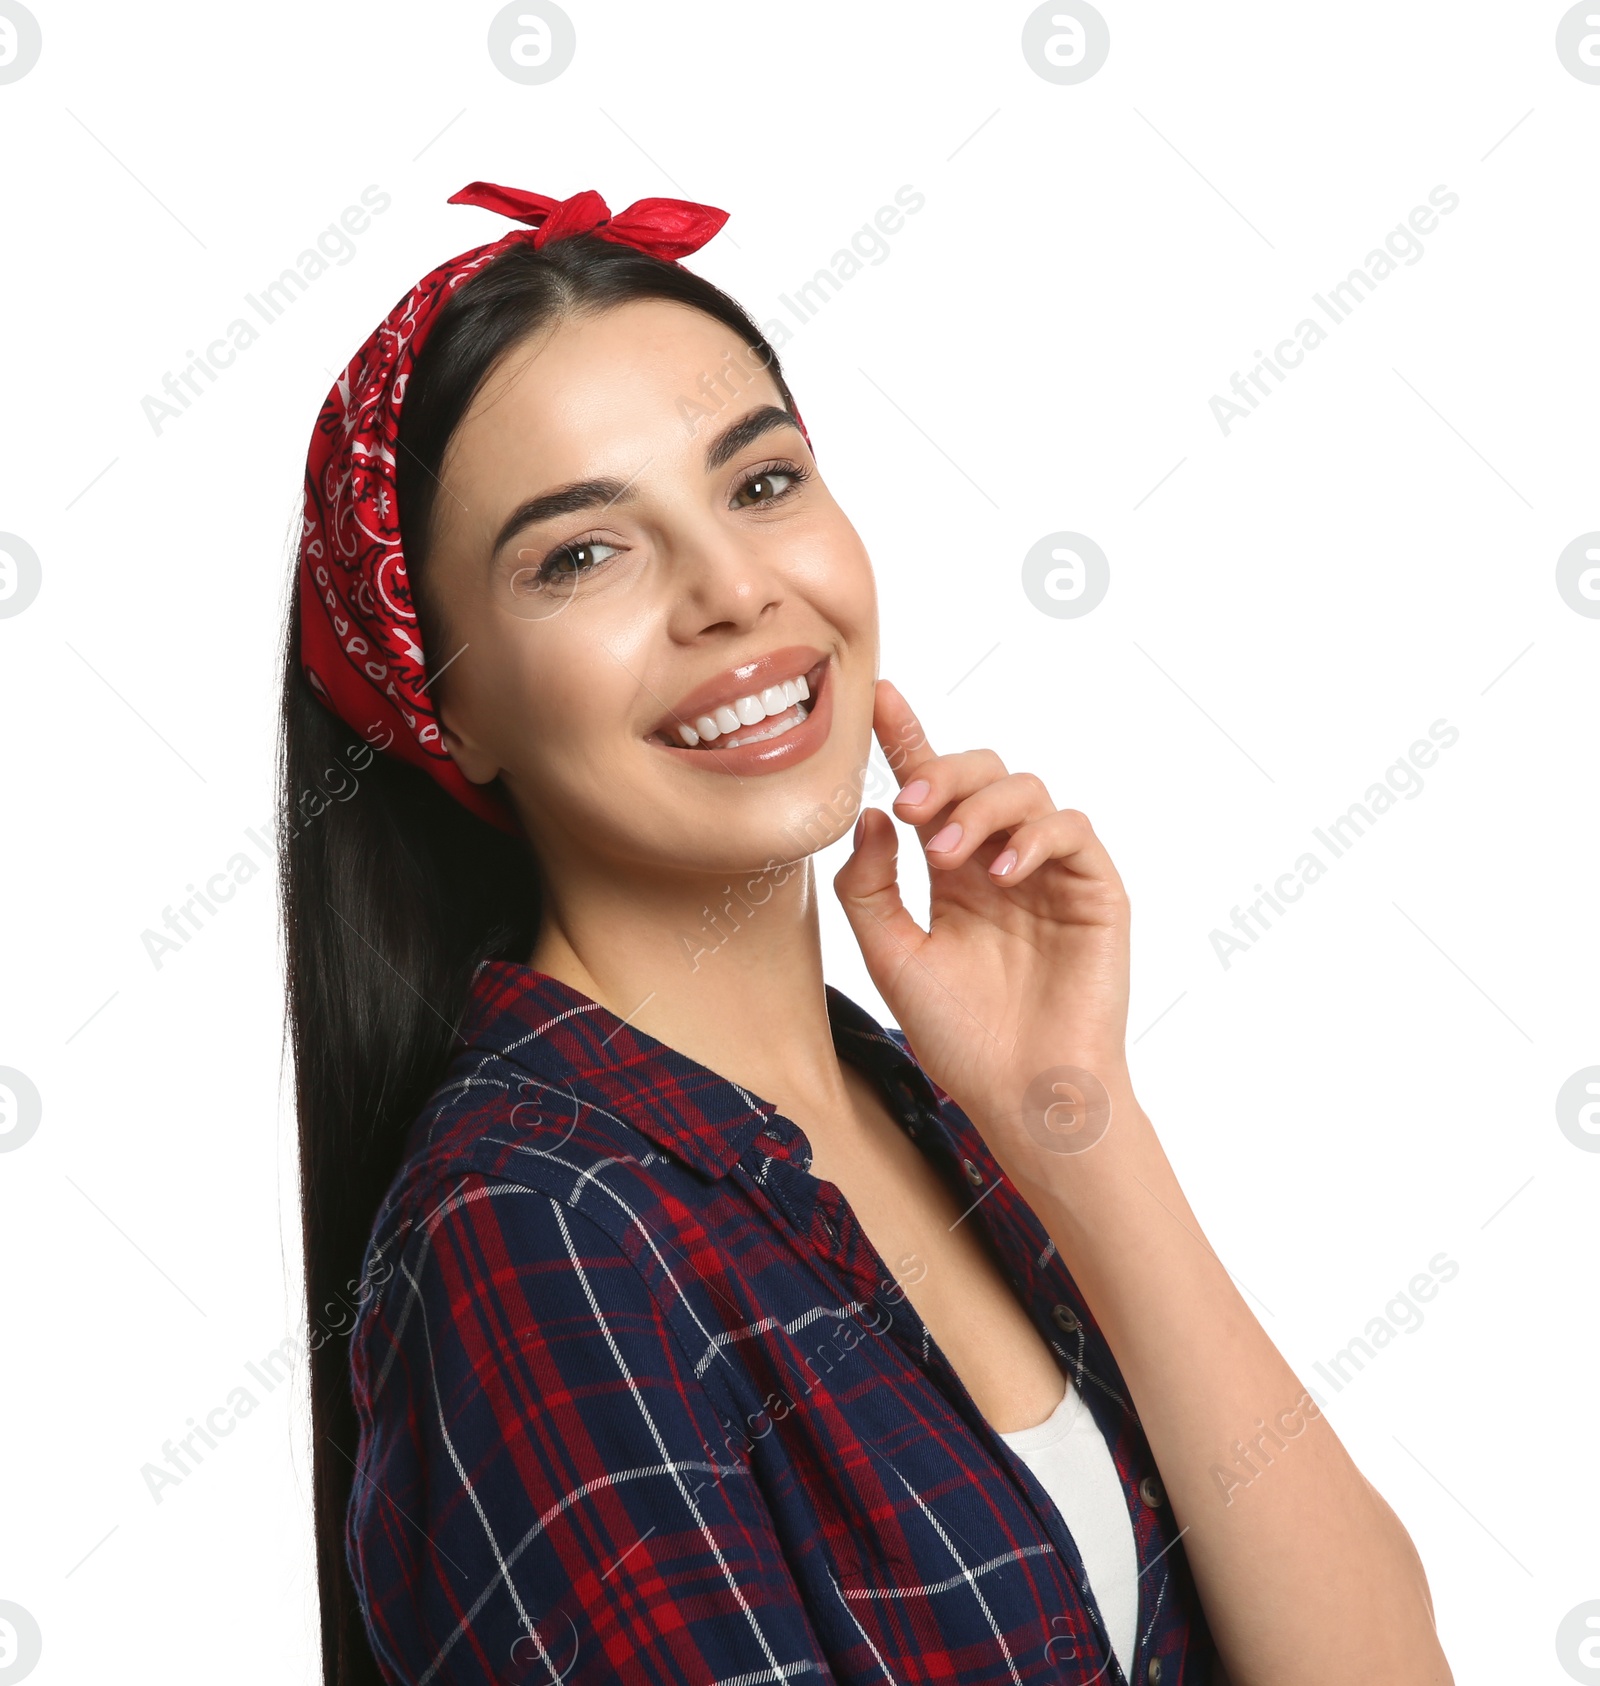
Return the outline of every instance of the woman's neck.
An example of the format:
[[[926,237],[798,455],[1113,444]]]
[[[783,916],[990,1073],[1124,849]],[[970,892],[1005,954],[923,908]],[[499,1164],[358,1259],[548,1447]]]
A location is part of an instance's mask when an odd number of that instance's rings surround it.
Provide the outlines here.
[[[774,873],[698,883],[620,885],[614,875],[577,884],[566,882],[547,890],[544,919],[528,964],[599,1002],[626,1022],[800,1120],[850,1119],[849,1096],[832,1040],[824,992],[814,873],[809,859]]]

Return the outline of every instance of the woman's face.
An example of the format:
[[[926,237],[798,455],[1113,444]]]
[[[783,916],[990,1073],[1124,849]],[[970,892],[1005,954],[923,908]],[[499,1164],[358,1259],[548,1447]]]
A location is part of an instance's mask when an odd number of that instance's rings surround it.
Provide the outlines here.
[[[579,865],[695,873],[753,869],[801,858],[853,824],[868,750],[877,654],[876,595],[862,541],[829,492],[771,377],[741,338],[713,318],[687,307],[653,299],[569,319],[503,357],[454,434],[442,465],[425,586],[435,695],[448,748],[469,780],[503,777],[547,873]]]

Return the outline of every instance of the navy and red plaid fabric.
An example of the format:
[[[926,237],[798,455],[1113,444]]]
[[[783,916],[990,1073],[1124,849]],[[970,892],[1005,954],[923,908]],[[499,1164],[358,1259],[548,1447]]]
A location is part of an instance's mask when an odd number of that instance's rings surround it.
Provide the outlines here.
[[[405,1160],[377,1217],[365,1264],[369,1297],[352,1336],[352,1375],[361,1429],[346,1544],[373,1647],[389,1682],[758,1685],[798,1680],[1075,1686],[1122,1681],[1072,1539],[1044,1489],[988,1425],[834,1185],[811,1177],[806,1136],[771,1106],[626,1024],[573,989],[521,965],[481,966],[451,1069],[413,1128]],[[975,1127],[921,1072],[901,1038],[831,989],[829,1011],[840,1054],[874,1076],[915,1141],[952,1183],[1107,1438],[1130,1506],[1141,1570],[1136,1686],[1207,1686],[1217,1665],[1174,1520],[1111,1353],[1033,1211],[998,1171]]]

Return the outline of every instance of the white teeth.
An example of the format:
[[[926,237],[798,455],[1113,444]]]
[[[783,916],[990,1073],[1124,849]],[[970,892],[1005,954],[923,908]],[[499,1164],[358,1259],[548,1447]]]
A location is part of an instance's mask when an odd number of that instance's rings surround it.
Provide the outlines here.
[[[680,724],[677,729],[683,743],[689,747],[711,743],[739,730],[792,712],[801,704],[809,702],[811,694],[804,675],[737,699],[695,719],[692,726]],[[779,735],[807,717],[802,712],[797,718],[785,720],[771,731],[745,734],[731,740],[726,748]]]
[[[805,712],[797,708],[778,717],[766,719],[760,728],[743,732],[738,736],[728,738],[722,746],[730,749],[775,738],[784,734],[802,723],[806,717]]]

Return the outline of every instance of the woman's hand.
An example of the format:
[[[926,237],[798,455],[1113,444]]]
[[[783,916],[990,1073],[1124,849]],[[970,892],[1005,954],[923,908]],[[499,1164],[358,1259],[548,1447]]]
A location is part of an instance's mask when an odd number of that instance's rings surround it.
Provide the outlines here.
[[[931,870],[931,928],[923,932],[905,910],[895,882],[895,828],[881,812],[865,810],[852,857],[834,881],[875,983],[929,1074],[974,1121],[1008,1177],[1028,1185],[1028,1198],[1108,1339],[1155,1458],[1210,1625],[1231,1677],[1243,1683],[1448,1682],[1421,1567],[1406,1531],[1361,1475],[1319,1412],[1273,1457],[1242,1503],[1219,1491],[1218,1475],[1245,1424],[1281,1421],[1306,1390],[1267,1337],[1211,1248],[1129,1084],[1124,1049],[1128,989],[1129,903],[1118,873],[1081,812],[1057,809],[1036,777],[1010,774],[990,751],[936,756],[899,692],[880,681],[873,725],[902,787],[895,808],[918,828]],[[1100,1139],[1071,1125],[1055,1142],[1052,1111],[1082,1119],[1086,1069],[1116,1101],[1106,1146],[1075,1160],[1063,1156]],[[929,847],[951,823],[962,829],[952,848]]]
[[[989,749],[937,755],[902,695],[887,681],[878,682],[873,727],[901,787],[894,810],[917,828],[931,872],[930,928],[924,932],[903,905],[896,879],[897,836],[887,815],[866,808],[858,823],[854,853],[833,881],[875,984],[929,1074],[977,1122],[1018,1117],[1050,1106],[1037,1104],[1036,1081],[1058,1066],[1086,1069],[1107,1084],[1124,1071],[1129,968],[1129,901],[1113,862],[1081,811],[1057,808],[1038,777],[1011,773]],[[998,1155],[1011,1144],[990,1140]]]

